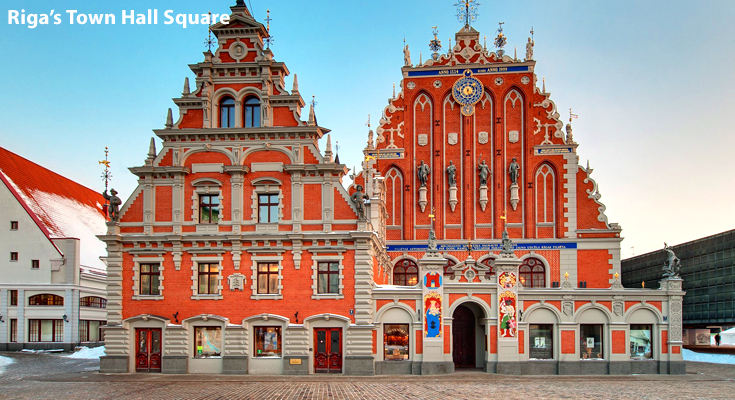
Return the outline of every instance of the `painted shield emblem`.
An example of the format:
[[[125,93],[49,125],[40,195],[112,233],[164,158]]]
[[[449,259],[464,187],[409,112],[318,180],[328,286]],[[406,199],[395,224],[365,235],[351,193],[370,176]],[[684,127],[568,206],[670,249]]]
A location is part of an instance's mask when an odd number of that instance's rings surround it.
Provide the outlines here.
[[[451,145],[456,145],[458,142],[458,133],[449,133],[448,136],[448,143]]]
[[[483,131],[478,133],[478,140],[480,144],[484,144],[488,143],[489,137],[489,136],[488,132]]]

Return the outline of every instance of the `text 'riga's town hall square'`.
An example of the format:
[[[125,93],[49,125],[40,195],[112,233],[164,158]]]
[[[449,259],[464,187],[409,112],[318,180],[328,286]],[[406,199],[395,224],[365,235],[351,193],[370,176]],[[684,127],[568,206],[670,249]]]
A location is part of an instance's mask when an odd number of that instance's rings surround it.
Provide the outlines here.
[[[495,375],[687,375],[686,348],[735,343],[732,289],[735,233],[729,232],[681,245],[662,244],[656,251],[624,260],[623,226],[608,219],[600,188],[589,162],[580,161],[577,148],[586,141],[573,132],[574,111],[559,110],[537,69],[535,30],[511,47],[502,21],[493,32],[481,32],[474,26],[480,11],[493,12],[473,0],[449,2],[435,13],[457,13],[453,37],[442,41],[435,25],[427,46],[404,42],[402,63],[393,65],[401,80],[383,94],[389,98],[362,129],[335,133],[317,123],[317,110],[330,106],[342,113],[368,114],[365,110],[332,104],[319,106],[313,96],[300,93],[298,74],[274,53],[270,11],[258,20],[249,1],[236,0],[227,13],[189,28],[209,30],[203,56],[196,56],[202,45],[194,42],[182,93],[144,93],[146,97],[174,98],[163,125],[143,148],[137,139],[127,144],[143,163],[125,166],[138,183],[132,191],[118,193],[111,171],[116,147],[104,150],[102,185],[90,189],[38,164],[50,164],[40,154],[31,160],[0,147],[0,201],[3,205],[0,281],[0,351],[34,354],[105,346],[95,376],[155,374],[285,375],[456,375],[468,371]],[[717,282],[702,278],[708,267],[717,273]],[[334,84],[352,79],[347,75],[334,74]]]

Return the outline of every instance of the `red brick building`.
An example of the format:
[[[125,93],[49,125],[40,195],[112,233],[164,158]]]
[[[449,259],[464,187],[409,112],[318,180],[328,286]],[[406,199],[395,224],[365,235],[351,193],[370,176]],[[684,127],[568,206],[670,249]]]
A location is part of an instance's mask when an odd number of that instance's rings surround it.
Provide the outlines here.
[[[374,135],[370,131],[363,167],[348,190],[341,183],[348,169],[333,160],[329,142],[322,153],[317,141],[330,131],[317,125],[313,109],[302,119],[303,102],[294,76],[292,90],[285,89],[286,65],[275,60],[267,45],[268,32],[239,0],[228,23],[212,26],[220,47],[192,67],[197,87],[191,91],[187,80],[182,96],[174,100],[180,111],[177,122],[170,115],[165,129],[154,131],[164,144],[158,153],[152,144],[145,166],[131,168],[140,184],[121,209],[120,220],[108,225],[108,300],[107,356],[102,360],[102,372],[142,371],[304,374],[318,372],[353,374],[398,373],[448,373],[462,366],[503,373],[681,373],[681,281],[667,282],[665,290],[626,290],[619,284],[621,227],[608,221],[590,168],[579,165],[570,125],[566,131],[549,93],[537,85],[531,38],[523,60],[502,53],[502,31],[498,52],[489,51],[469,23],[456,34],[454,47],[441,53],[436,41],[432,58],[414,65],[406,48],[400,92],[389,101]]]

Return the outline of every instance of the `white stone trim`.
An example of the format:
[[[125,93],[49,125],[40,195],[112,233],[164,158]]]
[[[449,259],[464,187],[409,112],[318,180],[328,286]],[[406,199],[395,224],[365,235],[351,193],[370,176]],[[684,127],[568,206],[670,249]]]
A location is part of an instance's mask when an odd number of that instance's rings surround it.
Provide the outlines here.
[[[133,257],[134,264],[133,269],[133,293],[132,300],[162,300],[164,297],[164,284],[163,286],[164,278],[164,259],[161,255],[156,257]],[[159,295],[141,295],[139,282],[140,280],[140,264],[150,264],[159,263]]]
[[[344,297],[343,293],[344,285],[344,276],[343,272],[344,268],[343,262],[344,256],[340,254],[338,255],[324,256],[316,255],[312,255],[312,294],[311,298],[316,300],[327,299],[343,299]],[[339,262],[339,291],[336,295],[331,293],[327,294],[318,293],[318,262],[333,262],[335,261]]]
[[[577,199],[576,176],[578,172],[578,158],[576,153],[566,153],[563,155],[565,163],[562,167],[566,170],[563,175],[564,182],[563,187],[563,196],[564,200],[563,209],[563,215],[568,219],[564,224],[564,235],[568,238],[576,238],[577,222]]]
[[[192,282],[192,293],[191,300],[204,300],[208,299],[213,300],[219,300],[223,298],[222,293],[223,288],[222,265],[222,261],[223,257],[220,255],[218,256],[211,256],[207,257],[199,256],[192,256],[192,267],[191,265],[192,274],[191,278]],[[214,263],[215,261],[218,265],[218,294],[198,294],[198,267],[199,263]]]
[[[252,273],[251,278],[251,299],[256,300],[263,300],[268,299],[275,300],[279,300],[283,298],[282,294],[283,284],[282,286],[283,274],[283,257],[282,252],[278,254],[260,255],[254,255],[250,257],[252,261],[251,266]],[[269,263],[278,262],[278,294],[258,294],[258,263],[260,262],[271,262]]]

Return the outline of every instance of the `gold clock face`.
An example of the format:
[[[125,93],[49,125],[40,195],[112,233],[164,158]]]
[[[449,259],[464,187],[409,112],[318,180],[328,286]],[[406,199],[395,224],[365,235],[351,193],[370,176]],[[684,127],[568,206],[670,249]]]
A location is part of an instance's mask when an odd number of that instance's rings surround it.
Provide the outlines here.
[[[465,86],[463,89],[463,92],[465,96],[470,96],[474,92],[473,88],[469,86]]]

